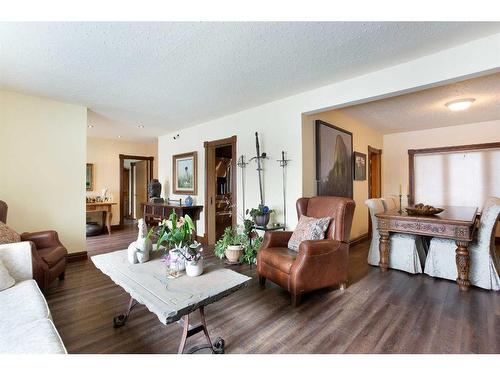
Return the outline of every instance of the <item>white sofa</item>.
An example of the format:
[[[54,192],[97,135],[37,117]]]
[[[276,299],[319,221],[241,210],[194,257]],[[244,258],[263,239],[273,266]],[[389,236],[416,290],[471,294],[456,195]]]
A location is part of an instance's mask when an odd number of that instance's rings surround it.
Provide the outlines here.
[[[39,354],[58,353],[63,354],[67,353],[63,343],[52,321],[49,309],[46,300],[32,276],[31,246],[29,241],[9,244],[0,245],[0,259],[10,274],[16,281],[15,285],[0,292],[0,353],[35,353]]]

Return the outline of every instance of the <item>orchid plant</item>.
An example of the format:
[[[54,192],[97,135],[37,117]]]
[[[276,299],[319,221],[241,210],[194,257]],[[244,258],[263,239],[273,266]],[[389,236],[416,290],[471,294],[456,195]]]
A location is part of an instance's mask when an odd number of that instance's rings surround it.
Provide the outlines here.
[[[192,240],[192,234],[195,229],[194,223],[188,214],[183,217],[178,217],[174,210],[170,215],[168,220],[164,219],[158,226],[159,230],[156,249],[159,250],[162,245],[168,245],[166,246],[173,249],[185,247],[197,242]],[[152,236],[153,230],[149,230],[148,237]],[[195,247],[195,248],[199,247],[199,244]]]

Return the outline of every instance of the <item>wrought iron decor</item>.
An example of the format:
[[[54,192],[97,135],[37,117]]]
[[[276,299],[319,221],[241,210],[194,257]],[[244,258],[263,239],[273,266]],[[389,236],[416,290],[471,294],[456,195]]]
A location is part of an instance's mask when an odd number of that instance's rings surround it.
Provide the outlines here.
[[[285,159],[285,153],[283,150],[281,153],[281,159],[277,160],[279,164],[282,169],[282,177],[283,197],[283,225],[286,229],[286,223],[287,219],[286,212],[286,167],[290,161],[290,159]]]

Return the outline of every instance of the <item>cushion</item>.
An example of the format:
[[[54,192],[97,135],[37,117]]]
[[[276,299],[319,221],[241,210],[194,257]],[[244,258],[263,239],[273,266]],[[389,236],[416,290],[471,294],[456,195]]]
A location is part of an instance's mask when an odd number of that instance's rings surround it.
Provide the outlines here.
[[[50,318],[50,312],[45,299],[34,279],[19,282],[9,289],[0,292],[0,331],[11,329],[15,326],[37,320]]]
[[[43,319],[18,325],[7,330],[0,330],[0,353],[13,353],[36,354],[65,354],[67,353],[63,343],[53,323],[50,319]]]
[[[0,244],[4,244],[20,242],[21,240],[21,236],[16,232],[10,228],[4,223],[0,221]]]
[[[45,262],[51,268],[57,264],[60,260],[66,257],[67,252],[65,248],[61,246],[57,246],[55,247],[46,248],[39,250],[38,249],[38,253]]]
[[[300,218],[296,228],[293,233],[288,243],[288,248],[294,251],[298,251],[301,242],[307,240],[320,240],[325,238],[325,233],[330,223],[331,219],[330,217],[316,218],[308,217],[303,214]]]
[[[297,252],[286,248],[267,248],[261,250],[259,256],[260,261],[269,265],[289,275],[292,266],[297,256]]]
[[[7,269],[4,265],[1,259],[0,260],[0,291],[10,288],[15,285],[15,281],[14,279],[9,273]]]

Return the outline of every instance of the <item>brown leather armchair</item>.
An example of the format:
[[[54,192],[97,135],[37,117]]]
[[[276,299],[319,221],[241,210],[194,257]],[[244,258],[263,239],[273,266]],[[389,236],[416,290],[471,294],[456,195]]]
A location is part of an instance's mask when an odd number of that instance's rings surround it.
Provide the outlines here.
[[[21,241],[31,241],[33,269],[33,277],[36,281],[41,289],[47,289],[51,282],[58,278],[63,281],[65,274],[67,251],[63,244],[59,241],[57,232],[53,231],[40,231],[42,232],[26,233],[21,234]],[[0,221],[6,223],[7,218],[8,206],[4,201],[0,200]]]
[[[296,206],[298,218],[302,215],[316,218],[327,217],[333,217],[323,240],[311,241],[304,241],[300,244],[298,253],[287,248],[288,242],[293,232],[289,231],[281,232],[266,232],[260,249],[257,256],[257,270],[259,277],[259,282],[263,287],[267,278],[291,292],[292,305],[297,306],[300,302],[301,295],[310,291],[339,284],[342,289],[346,287],[348,273],[348,258],[350,233],[355,206],[355,202],[348,198],[325,196],[309,198],[301,198],[297,200]]]
[[[45,290],[57,278],[64,281],[66,265],[67,250],[59,240],[57,232],[49,230],[50,231],[44,231],[29,233],[21,233],[21,241],[31,241],[34,245],[32,246],[33,266],[33,271],[34,277],[41,289]]]

